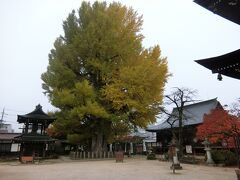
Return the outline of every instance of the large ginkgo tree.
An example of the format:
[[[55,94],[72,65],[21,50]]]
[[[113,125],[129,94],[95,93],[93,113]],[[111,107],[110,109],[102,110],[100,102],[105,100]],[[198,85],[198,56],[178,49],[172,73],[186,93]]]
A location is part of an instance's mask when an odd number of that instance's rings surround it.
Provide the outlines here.
[[[158,45],[147,49],[142,46],[143,35],[140,32],[143,23],[142,16],[140,16],[132,9],[117,3],[96,2],[92,4],[83,2],[77,12],[72,11],[63,24],[64,35],[57,38],[49,55],[49,64],[46,72],[42,74],[43,88],[53,106],[59,109],[55,114],[57,119],[49,131],[53,136],[67,138],[71,142],[87,145],[91,151],[100,151],[105,149],[107,143],[111,143],[116,137],[123,135],[127,133],[134,128],[139,127],[145,128],[148,124],[155,122],[156,116],[159,112],[163,96],[164,86],[169,75],[166,58],[161,57],[161,52]]]

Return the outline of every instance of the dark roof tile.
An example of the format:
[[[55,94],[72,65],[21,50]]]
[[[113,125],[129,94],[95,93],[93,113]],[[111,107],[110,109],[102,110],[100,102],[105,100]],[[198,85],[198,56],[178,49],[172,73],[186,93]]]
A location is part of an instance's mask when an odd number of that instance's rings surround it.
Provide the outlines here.
[[[216,108],[220,106],[221,108],[221,104],[217,100],[217,98],[216,98],[208,100],[184,106],[183,115],[184,113],[183,126],[187,126],[192,125],[199,124],[203,122],[203,118],[204,114],[208,114],[211,110]],[[151,126],[146,129],[147,131],[151,131],[153,132],[165,129],[167,129],[171,128],[170,124],[166,120],[161,123],[157,125]],[[178,127],[178,121],[175,121],[173,125],[173,127]],[[172,112],[172,114],[176,114],[177,113],[177,109],[175,107]],[[173,122],[174,120],[170,118],[169,120],[171,123],[171,121]]]

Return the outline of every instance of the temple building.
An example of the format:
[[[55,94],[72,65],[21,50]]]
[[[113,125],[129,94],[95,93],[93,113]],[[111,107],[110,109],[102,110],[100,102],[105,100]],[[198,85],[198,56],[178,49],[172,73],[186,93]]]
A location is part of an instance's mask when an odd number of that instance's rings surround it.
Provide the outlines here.
[[[209,114],[212,110],[218,108],[222,108],[221,104],[220,103],[217,99],[218,98],[216,98],[212,99],[187,105],[186,104],[183,108],[183,115],[184,117],[182,123],[183,121],[183,146],[187,146],[188,145],[192,146],[195,150],[203,150],[203,148],[196,138],[196,136],[197,126],[203,123],[203,119],[205,114]],[[178,132],[179,122],[176,118],[176,114],[178,113],[176,108],[173,108],[171,115],[165,120],[157,125],[149,126],[146,130],[150,132],[156,132],[157,134],[157,142],[160,146],[157,147],[158,153],[163,153],[167,152],[170,143],[172,139],[172,131],[173,129],[178,137]],[[171,126],[172,123],[172,128]]]
[[[53,149],[54,144],[55,140],[48,136],[46,132],[46,130],[51,123],[56,119],[54,118],[49,116],[45,113],[43,112],[42,107],[41,105],[37,105],[35,110],[30,113],[23,115],[18,115],[17,121],[24,124],[22,132],[22,134],[14,138],[14,142],[20,144],[20,153],[19,157],[21,162],[23,157],[32,157],[33,159],[41,157],[45,157],[49,155]]]

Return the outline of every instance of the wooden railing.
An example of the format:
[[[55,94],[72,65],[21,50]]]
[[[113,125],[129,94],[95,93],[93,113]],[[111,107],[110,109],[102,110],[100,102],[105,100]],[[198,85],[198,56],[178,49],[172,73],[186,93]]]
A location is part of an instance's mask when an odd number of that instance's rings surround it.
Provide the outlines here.
[[[115,156],[114,152],[107,152],[103,151],[99,152],[91,152],[79,151],[73,152],[74,151],[70,152],[70,158],[73,159],[102,159],[115,158]]]

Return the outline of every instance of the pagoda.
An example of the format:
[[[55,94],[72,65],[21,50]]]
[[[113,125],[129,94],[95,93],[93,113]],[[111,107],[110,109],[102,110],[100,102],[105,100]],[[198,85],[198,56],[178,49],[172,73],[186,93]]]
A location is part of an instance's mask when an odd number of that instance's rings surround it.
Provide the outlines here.
[[[21,144],[20,149],[20,154],[19,159],[21,162],[24,157],[32,157],[34,161],[35,158],[43,157],[43,158],[47,156],[51,150],[55,141],[55,140],[48,136],[46,132],[46,130],[51,123],[54,122],[55,118],[51,117],[45,113],[43,112],[41,104],[37,105],[35,110],[30,113],[23,115],[18,115],[17,119],[18,123],[24,123],[23,129],[21,135],[14,138],[14,142]]]

